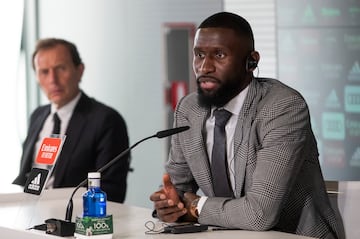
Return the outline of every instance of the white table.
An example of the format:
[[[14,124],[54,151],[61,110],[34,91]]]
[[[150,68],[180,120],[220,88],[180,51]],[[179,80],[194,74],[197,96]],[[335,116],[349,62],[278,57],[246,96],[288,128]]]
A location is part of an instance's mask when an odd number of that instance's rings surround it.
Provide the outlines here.
[[[330,193],[330,198],[336,197],[339,210],[342,217],[345,229],[346,239],[358,239],[360,234],[360,228],[359,224],[360,220],[360,181],[341,181],[337,183],[337,187],[332,196]]]
[[[44,220],[51,218],[64,219],[67,204],[73,188],[67,189],[59,189],[45,190],[41,196],[30,195],[23,193],[12,193],[0,194],[0,237],[8,239],[13,238],[29,239],[36,238],[60,238],[41,231],[25,229],[35,225],[44,223]],[[144,232],[148,230],[145,226],[146,221],[152,221],[161,226],[160,222],[156,222],[151,216],[152,209],[136,207],[118,203],[108,202],[107,213],[113,215],[114,231],[113,238],[148,239],[174,238],[179,239],[183,238],[190,239],[220,239],[218,238],[235,239],[243,238],[250,239],[303,239],[310,238],[301,236],[273,231],[263,232],[258,232],[239,230],[211,231],[197,233],[183,234],[161,234],[149,235]],[[75,194],[74,201],[73,222],[76,215],[81,215],[82,209],[82,203],[81,196],[85,189],[81,189]]]

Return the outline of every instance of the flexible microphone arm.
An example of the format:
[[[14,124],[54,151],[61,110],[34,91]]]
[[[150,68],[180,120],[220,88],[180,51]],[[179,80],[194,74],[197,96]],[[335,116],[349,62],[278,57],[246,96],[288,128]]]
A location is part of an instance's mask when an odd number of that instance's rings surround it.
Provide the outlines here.
[[[104,171],[115,163],[121,158],[128,153],[135,147],[139,144],[149,139],[157,137],[158,138],[162,138],[167,137],[187,130],[191,127],[187,126],[182,126],[184,127],[179,127],[166,130],[160,131],[153,135],[142,139],[137,142],[130,147],[123,151],[118,155],[106,164],[97,170],[97,172],[101,172],[100,173]],[[79,184],[76,187],[71,195],[68,203],[65,217],[65,221],[71,222],[73,209],[73,197],[78,189],[81,187],[86,185],[88,179],[86,178]]]

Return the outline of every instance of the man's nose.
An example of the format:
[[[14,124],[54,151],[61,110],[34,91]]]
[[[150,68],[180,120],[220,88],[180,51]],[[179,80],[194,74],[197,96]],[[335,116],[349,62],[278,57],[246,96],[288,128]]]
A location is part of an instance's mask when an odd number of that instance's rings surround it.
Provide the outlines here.
[[[53,69],[49,71],[49,75],[47,76],[49,76],[49,80],[52,82],[57,82],[58,78],[58,75],[56,71],[57,70],[53,70]]]
[[[199,69],[201,72],[205,74],[210,73],[215,71],[215,67],[212,60],[210,58],[206,57],[205,57],[202,62]]]

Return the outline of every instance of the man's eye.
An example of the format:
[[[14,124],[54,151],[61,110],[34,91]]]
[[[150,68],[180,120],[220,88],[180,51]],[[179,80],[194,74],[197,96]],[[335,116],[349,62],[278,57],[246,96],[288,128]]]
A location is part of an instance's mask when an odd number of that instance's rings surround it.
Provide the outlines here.
[[[195,56],[198,58],[204,58],[205,54],[204,54],[200,52],[196,53],[195,52]]]
[[[48,74],[48,70],[40,70],[39,73],[39,75],[44,75]]]
[[[65,71],[66,69],[66,67],[64,66],[59,66],[57,69],[60,71]]]
[[[219,58],[224,58],[225,56],[226,55],[222,52],[218,52],[217,54],[216,52],[216,57]]]

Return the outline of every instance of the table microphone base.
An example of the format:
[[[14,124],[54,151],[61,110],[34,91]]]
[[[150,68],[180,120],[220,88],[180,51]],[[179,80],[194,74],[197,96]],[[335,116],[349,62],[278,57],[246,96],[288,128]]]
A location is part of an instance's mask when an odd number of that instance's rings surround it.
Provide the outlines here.
[[[75,223],[53,218],[51,219],[49,219],[45,220],[46,226],[46,233],[58,236],[65,237],[73,236],[75,231]]]

